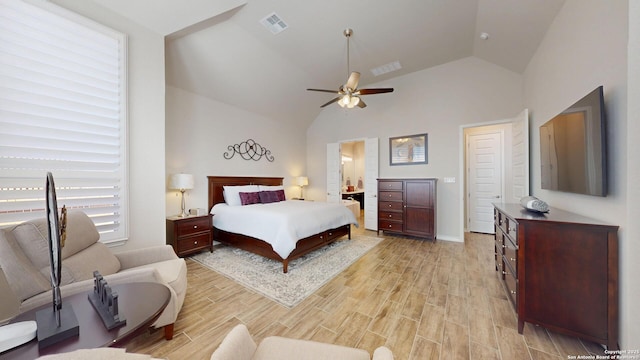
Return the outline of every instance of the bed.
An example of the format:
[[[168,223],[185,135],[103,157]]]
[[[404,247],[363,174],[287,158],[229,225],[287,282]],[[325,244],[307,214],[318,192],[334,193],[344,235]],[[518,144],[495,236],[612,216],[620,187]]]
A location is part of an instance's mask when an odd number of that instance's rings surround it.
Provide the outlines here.
[[[333,242],[346,235],[351,240],[351,228],[350,223],[332,228],[324,229],[314,234],[298,240],[295,244],[295,248],[285,257],[279,255],[269,243],[256,237],[250,236],[235,232],[227,231],[219,229],[215,226],[216,220],[214,215],[214,224],[213,228],[215,240],[225,244],[251,252],[274,260],[282,262],[284,274],[288,272],[288,265],[290,261],[300,257]],[[268,186],[278,186],[283,184],[283,177],[241,177],[219,176],[208,176],[208,209],[210,212],[215,205],[225,203],[223,186],[261,185]]]

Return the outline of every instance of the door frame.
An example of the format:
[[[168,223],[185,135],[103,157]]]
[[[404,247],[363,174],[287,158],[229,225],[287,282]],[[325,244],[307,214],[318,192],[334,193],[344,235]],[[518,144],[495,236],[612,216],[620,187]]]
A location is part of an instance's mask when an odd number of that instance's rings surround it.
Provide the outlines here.
[[[459,165],[458,178],[460,179],[459,184],[459,192],[461,195],[459,201],[459,207],[460,211],[459,218],[459,232],[462,238],[461,241],[464,242],[464,237],[466,226],[466,209],[468,201],[466,191],[468,185],[466,176],[465,175],[466,163],[465,158],[467,151],[465,135],[465,129],[497,125],[509,124],[513,122],[513,118],[479,123],[460,125],[459,130],[459,147],[461,150],[459,153]],[[505,172],[503,169],[502,174],[503,188],[505,183]],[[502,145],[502,156],[505,160],[505,147]]]
[[[464,195],[465,199],[465,228],[469,231],[469,227],[471,215],[471,204],[469,200],[472,189],[468,170],[469,166],[469,156],[470,150],[467,145],[471,136],[477,135],[498,134],[500,139],[499,140],[500,150],[499,148],[500,158],[500,193],[498,194],[500,201],[504,201],[504,195],[506,192],[506,161],[505,157],[506,153],[505,148],[505,127],[501,127],[492,129],[488,128],[484,131],[480,131],[466,134],[465,139],[465,149],[466,153],[465,164],[465,176],[464,180],[465,184],[465,190]],[[466,129],[485,128],[486,126],[468,128]]]

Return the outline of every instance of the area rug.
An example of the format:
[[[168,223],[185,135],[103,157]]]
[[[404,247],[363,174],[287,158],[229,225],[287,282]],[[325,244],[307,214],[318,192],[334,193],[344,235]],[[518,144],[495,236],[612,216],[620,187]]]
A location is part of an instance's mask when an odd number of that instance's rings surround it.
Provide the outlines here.
[[[192,259],[213,270],[287,307],[292,308],[344,270],[380,242],[382,238],[367,236],[352,236],[352,240],[342,239],[290,262],[286,275],[282,270],[282,263],[239,249],[224,245],[217,245],[213,252],[205,252],[194,255]]]

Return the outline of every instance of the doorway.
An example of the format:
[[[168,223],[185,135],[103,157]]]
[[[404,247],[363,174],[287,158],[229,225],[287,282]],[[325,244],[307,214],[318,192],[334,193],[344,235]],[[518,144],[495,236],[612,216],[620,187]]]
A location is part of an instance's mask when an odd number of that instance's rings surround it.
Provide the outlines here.
[[[512,118],[480,124],[461,126],[460,131],[461,157],[459,174],[461,179],[460,186],[460,193],[465,195],[460,197],[460,234],[471,231],[493,234],[493,202],[518,203],[520,199],[530,194],[529,181],[529,132],[528,109],[524,109],[521,113]],[[469,151],[476,150],[498,153],[491,161],[486,157],[471,161]],[[488,134],[501,134],[503,140],[499,141],[495,137],[487,139]],[[471,149],[468,140],[474,140],[479,148]],[[500,150],[488,148],[496,146],[496,142],[501,143]],[[483,177],[490,177],[494,180],[486,181]],[[501,169],[494,167],[500,164]],[[470,217],[472,212],[475,218]]]
[[[371,230],[377,230],[377,188],[378,166],[378,137],[360,140],[351,140],[327,144],[327,201],[334,202],[352,199],[359,202],[361,214],[364,218],[364,228]]]

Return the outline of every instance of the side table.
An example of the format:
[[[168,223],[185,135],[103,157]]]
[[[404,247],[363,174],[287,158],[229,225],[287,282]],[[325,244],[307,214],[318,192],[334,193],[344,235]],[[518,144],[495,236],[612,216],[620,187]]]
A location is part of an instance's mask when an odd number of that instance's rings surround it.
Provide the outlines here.
[[[118,292],[120,313],[125,317],[127,321],[125,325],[111,330],[106,329],[100,317],[91,304],[87,297],[90,290],[63,298],[63,303],[71,305],[78,320],[80,333],[78,337],[68,339],[45,348],[39,350],[37,338],[20,346],[0,354],[1,359],[25,359],[32,360],[44,355],[69,352],[79,349],[87,349],[101,347],[119,347],[149,328],[157,319],[170,301],[170,291],[164,284],[143,282],[115,285],[111,288]],[[35,320],[35,313],[42,308],[53,306],[49,304],[20,314],[10,322]]]
[[[166,243],[173,246],[174,250],[178,256],[182,257],[208,248],[213,253],[213,245],[212,214],[207,214],[200,216],[194,216],[180,217],[174,216],[166,218]]]

